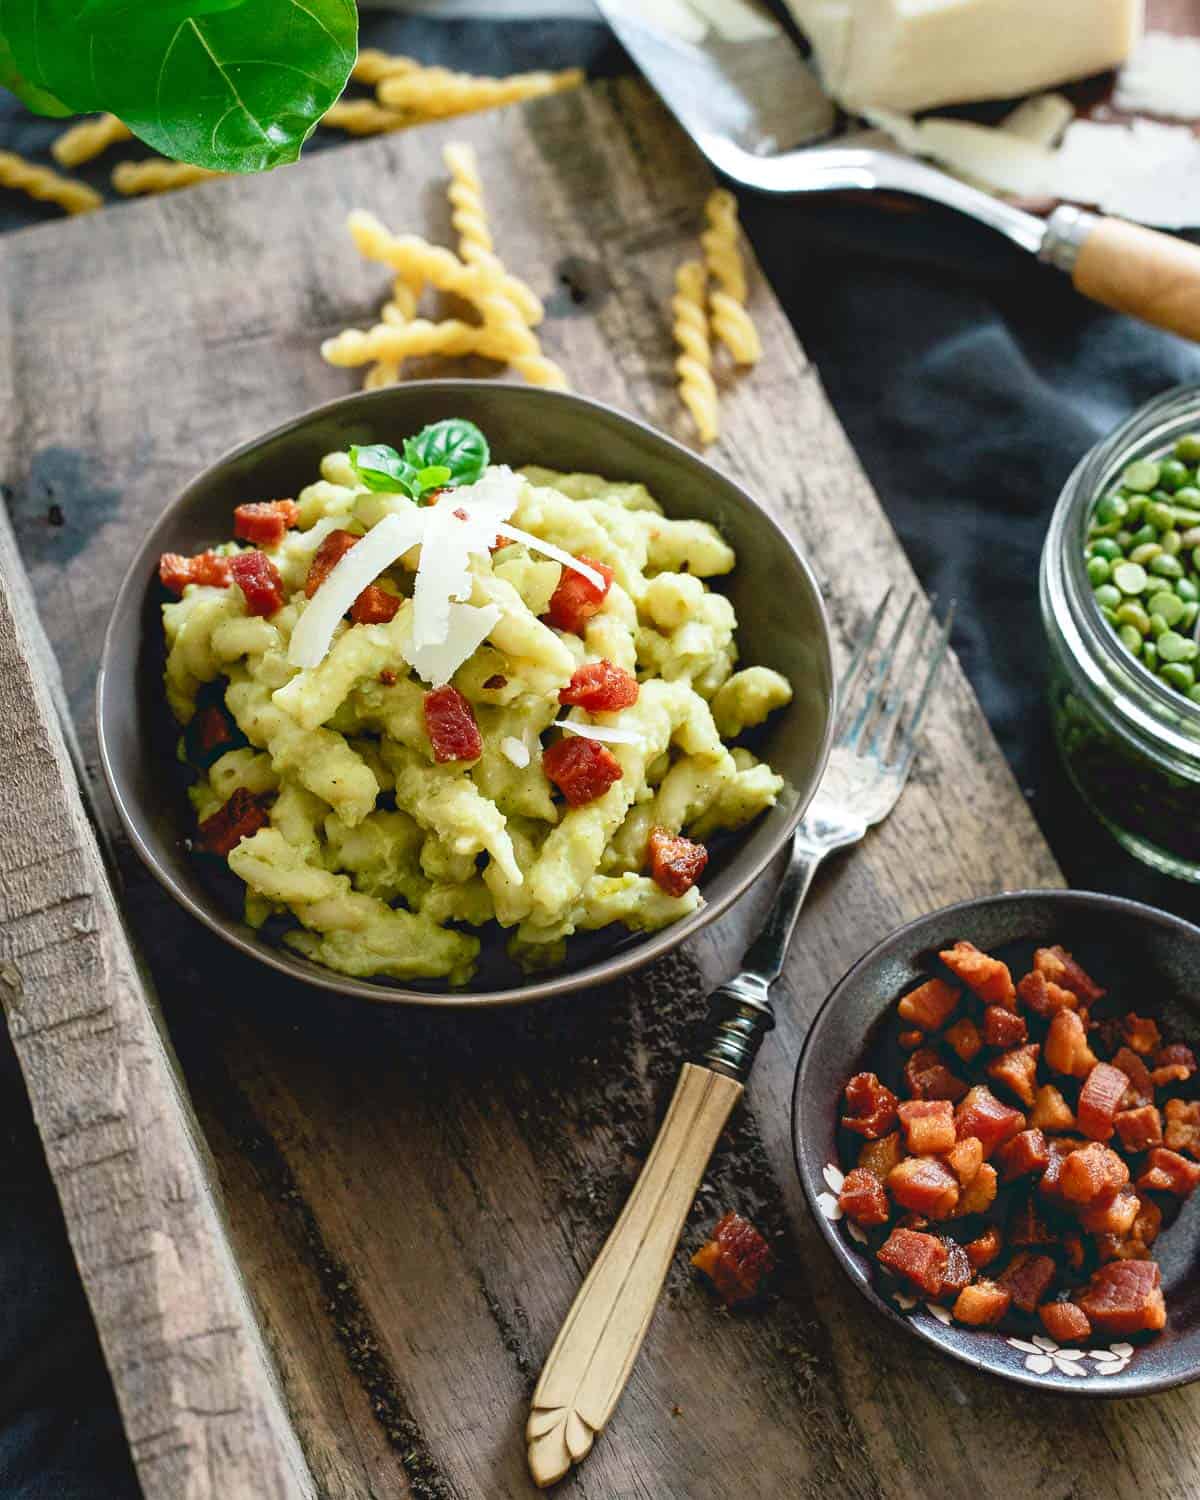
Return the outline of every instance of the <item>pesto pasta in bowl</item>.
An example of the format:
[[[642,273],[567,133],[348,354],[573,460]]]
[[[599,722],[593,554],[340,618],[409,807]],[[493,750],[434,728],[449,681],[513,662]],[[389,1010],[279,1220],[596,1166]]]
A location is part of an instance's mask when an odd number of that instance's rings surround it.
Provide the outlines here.
[[[831,701],[828,638],[818,593],[802,560],[767,515],[706,465],[632,420],[574,396],[471,382],[439,382],[360,395],[329,405],[233,455],[192,485],[159,522],[125,581],[108,635],[99,693],[102,761],[135,846],[170,890],[221,934],[303,979],[374,998],[502,1002],[598,983],[656,956],[722,909],[762,869],[798,819],[823,765]]]

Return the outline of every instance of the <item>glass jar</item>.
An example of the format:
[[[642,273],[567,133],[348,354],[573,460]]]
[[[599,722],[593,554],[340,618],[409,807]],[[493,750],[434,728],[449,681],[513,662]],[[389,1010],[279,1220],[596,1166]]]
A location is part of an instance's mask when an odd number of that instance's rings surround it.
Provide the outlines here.
[[[1086,570],[1085,549],[1093,506],[1118,480],[1126,465],[1138,458],[1159,456],[1186,432],[1200,430],[1200,384],[1173,389],[1147,404],[1084,456],[1066,483],[1052,517],[1041,558],[1040,602],[1050,655],[1049,698],[1055,737],[1068,773],[1087,804],[1127,850],[1160,871],[1200,884],[1200,706],[1154,676],[1123,646],[1095,603]]]

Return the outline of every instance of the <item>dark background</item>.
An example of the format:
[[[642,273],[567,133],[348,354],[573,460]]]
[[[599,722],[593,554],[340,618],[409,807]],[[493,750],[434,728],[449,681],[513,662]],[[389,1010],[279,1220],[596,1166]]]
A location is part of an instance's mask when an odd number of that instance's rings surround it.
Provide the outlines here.
[[[1124,854],[1086,813],[1057,764],[1041,693],[1045,650],[1037,606],[1037,566],[1042,537],[1061,485],[1082,453],[1140,404],[1173,384],[1200,381],[1200,349],[1084,303],[1062,277],[975,224],[934,208],[896,212],[862,196],[787,200],[742,198],[743,221],[766,273],[790,317],[926,589],[959,602],[953,642],[997,737],[1071,884],[1127,895],[1200,920],[1200,889],[1153,875]],[[7,1500],[118,1500],[138,1494],[112,1396],[7,1034],[0,1032],[0,1495]],[[601,26],[587,23],[444,21],[367,13],[361,43],[483,73],[584,64],[592,77],[630,71],[629,61]],[[62,122],[35,119],[5,94],[0,100],[0,146],[44,161]],[[17,193],[0,193],[0,233],[62,215]],[[104,190],[114,160],[147,154],[134,142],[81,169],[80,174]],[[308,150],[345,148],[345,137],[320,131]]]

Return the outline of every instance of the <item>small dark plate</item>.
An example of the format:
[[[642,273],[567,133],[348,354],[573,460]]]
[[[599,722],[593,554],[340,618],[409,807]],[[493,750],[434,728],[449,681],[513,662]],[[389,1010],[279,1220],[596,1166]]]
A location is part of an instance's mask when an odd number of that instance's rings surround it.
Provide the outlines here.
[[[1097,1334],[1084,1350],[1056,1346],[1035,1319],[1019,1332],[973,1329],[942,1321],[944,1310],[903,1296],[903,1290],[850,1235],[846,1221],[834,1221],[836,1172],[842,1170],[841,1091],[850,1075],[878,1064],[895,1039],[885,1039],[897,997],[921,978],[937,972],[936,952],[963,938],[1027,971],[1034,947],[1058,943],[1068,948],[1121,1006],[1155,1018],[1171,1041],[1200,1042],[1200,928],[1145,905],[1105,895],[1066,891],[1010,893],[947,907],[901,928],[861,958],[832,991],[815,1018],[799,1059],[793,1096],[793,1142],[797,1166],[808,1202],[837,1260],[858,1289],[881,1315],[954,1358],[1009,1380],[1040,1389],[1103,1397],[1147,1394],[1196,1380],[1200,1367],[1200,1192],[1187,1201],[1156,1244],[1169,1318],[1161,1334],[1122,1341]]]
[[[717,916],[760,875],[791,834],[821,777],[830,737],[833,691],[829,631],[819,591],[808,565],[789,536],[744,490],[681,445],[605,405],[561,392],[487,381],[442,380],[411,383],[342,398],[304,414],[219,459],[170,502],[147,535],[121,586],[104,643],[97,689],[99,745],[104,773],[131,842],[152,873],[186,909],[239,949],[305,982],[379,1002],[464,1006],[515,1004],[612,981],[668,951]],[[161,680],[165,658],[157,564],[162,551],[192,553],[230,537],[233,507],[244,501],[294,493],[317,477],[321,456],[354,443],[397,442],[431,422],[453,416],[470,418],[487,434],[496,462],[602,473],[611,479],[643,482],[671,516],[703,518],[718,527],[738,553],[738,566],[728,579],[714,580],[737,608],[741,661],[773,666],[790,678],[794,700],[751,736],[751,746],[786,782],[776,805],[746,830],[714,842],[703,884],[704,906],[670,927],[646,935],[609,928],[572,937],[564,967],[529,978],[507,958],[504,933],[493,924],[483,930],[477,975],[468,988],[450,989],[445,983],[352,979],[310,962],[247,926],[241,918],[242,886],[226,870],[188,854],[184,841],[194,822],[174,751],[179,731],[167,708]]]

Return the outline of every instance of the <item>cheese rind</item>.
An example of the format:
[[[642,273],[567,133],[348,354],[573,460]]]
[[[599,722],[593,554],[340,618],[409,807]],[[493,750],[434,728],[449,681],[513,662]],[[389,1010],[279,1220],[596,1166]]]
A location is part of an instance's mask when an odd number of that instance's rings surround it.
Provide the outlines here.
[[[1121,63],[1130,53],[1142,32],[1142,0],[787,0],[797,20],[813,44],[826,88],[847,108],[858,112],[871,105],[906,112],[983,99],[1014,97],[1107,70]]]

